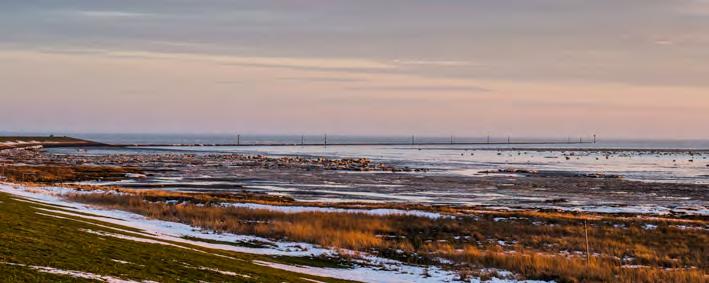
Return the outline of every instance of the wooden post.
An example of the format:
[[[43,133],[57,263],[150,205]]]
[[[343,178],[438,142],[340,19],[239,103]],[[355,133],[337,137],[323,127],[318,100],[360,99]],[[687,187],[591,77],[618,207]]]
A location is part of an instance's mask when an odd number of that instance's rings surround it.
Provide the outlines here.
[[[588,230],[587,219],[584,219],[584,224],[585,236],[586,246],[587,264],[590,264],[590,248],[588,234]]]

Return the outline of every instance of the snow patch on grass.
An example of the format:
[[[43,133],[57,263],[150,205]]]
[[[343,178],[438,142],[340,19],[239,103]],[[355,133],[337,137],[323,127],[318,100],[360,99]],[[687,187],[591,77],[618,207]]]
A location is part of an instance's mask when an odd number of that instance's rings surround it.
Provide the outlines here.
[[[224,271],[219,269],[213,268],[203,267],[199,267],[196,269],[214,272],[224,275],[236,277],[249,278],[251,278],[251,276],[243,274],[239,274],[234,272],[228,271]]]
[[[364,282],[393,283],[406,283],[410,282],[417,283],[440,282],[463,282],[458,275],[441,269],[436,267],[430,267],[426,268],[415,266],[411,266],[398,264],[384,265],[379,268],[365,267],[356,267],[352,269],[344,269],[290,265],[255,260],[254,263],[264,266],[308,275],[343,279]],[[493,282],[497,283],[508,282],[542,283],[547,281],[520,281],[508,279],[494,278],[488,281],[482,281],[479,279],[472,279],[468,282]]]
[[[41,266],[36,266],[14,263],[0,262],[2,264],[12,266],[26,267],[35,270],[39,272],[65,276],[84,279],[95,280],[110,283],[152,283],[155,281],[137,281],[122,279],[119,278],[80,271],[66,270],[51,267]]]

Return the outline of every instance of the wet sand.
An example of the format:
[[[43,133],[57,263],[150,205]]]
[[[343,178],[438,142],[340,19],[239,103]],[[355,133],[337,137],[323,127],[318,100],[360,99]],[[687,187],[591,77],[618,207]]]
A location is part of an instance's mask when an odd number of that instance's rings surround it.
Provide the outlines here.
[[[116,186],[143,189],[157,189],[194,192],[249,192],[292,197],[296,201],[333,203],[352,202],[419,204],[421,205],[499,208],[528,208],[592,211],[596,212],[709,215],[709,185],[660,183],[629,181],[618,177],[599,174],[575,174],[564,172],[517,170],[491,171],[470,176],[456,175],[446,171],[400,167],[396,165],[376,163],[366,159],[336,159],[293,157],[272,157],[231,154],[209,154],[167,153],[90,155],[81,153],[73,154],[54,154],[36,151],[20,151],[13,153],[3,153],[0,157],[10,163],[89,165],[105,165],[135,168],[143,171],[145,175],[132,175],[119,182],[94,181],[87,184]]]

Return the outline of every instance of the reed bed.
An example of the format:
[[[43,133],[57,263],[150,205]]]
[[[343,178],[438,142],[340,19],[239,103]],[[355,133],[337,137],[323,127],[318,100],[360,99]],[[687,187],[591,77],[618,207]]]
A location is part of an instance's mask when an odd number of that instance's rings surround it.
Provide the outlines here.
[[[340,213],[320,212],[288,213],[267,210],[221,206],[216,203],[198,204],[183,202],[177,205],[155,200],[155,195],[144,192],[140,194],[83,193],[68,195],[71,200],[134,212],[153,218],[179,222],[220,232],[254,235],[280,240],[302,241],[327,247],[367,252],[415,264],[439,264],[458,270],[462,277],[473,275],[479,276],[482,268],[495,267],[515,272],[524,278],[556,280],[562,282],[708,282],[709,234],[706,221],[697,220],[678,226],[676,219],[612,217],[597,215],[533,212],[503,212],[504,217],[490,213],[473,213],[438,219],[398,215],[379,216],[357,213]],[[586,232],[590,255],[586,254]],[[440,258],[450,261],[442,264]]]

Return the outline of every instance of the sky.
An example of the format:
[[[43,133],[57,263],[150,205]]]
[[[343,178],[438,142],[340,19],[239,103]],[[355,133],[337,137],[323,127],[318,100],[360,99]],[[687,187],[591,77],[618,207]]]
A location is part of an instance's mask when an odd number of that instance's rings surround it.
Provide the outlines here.
[[[428,135],[558,137],[589,135],[626,138],[709,138],[709,0],[258,0],[1,0],[0,5],[0,131],[39,132],[226,133],[281,134]]]

